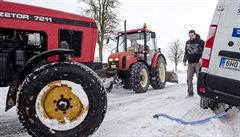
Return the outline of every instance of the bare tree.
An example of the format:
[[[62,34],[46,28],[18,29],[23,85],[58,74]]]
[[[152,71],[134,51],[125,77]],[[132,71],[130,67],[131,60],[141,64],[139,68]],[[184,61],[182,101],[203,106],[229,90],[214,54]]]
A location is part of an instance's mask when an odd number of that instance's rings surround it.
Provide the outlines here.
[[[182,60],[184,52],[183,44],[181,44],[179,39],[178,39],[176,40],[175,40],[170,43],[169,42],[168,56],[169,60],[173,62],[174,62],[175,66],[175,72],[177,72],[177,68],[178,64],[182,62]]]
[[[116,10],[119,8],[120,4],[121,3],[117,0],[79,0],[79,2],[87,4],[86,5],[86,7],[81,9],[85,15],[92,18],[96,20],[99,30],[99,34],[97,44],[98,42],[99,48],[99,56],[101,63],[103,60],[103,54],[104,40],[105,40],[107,35],[115,34],[116,30],[120,20],[118,19],[118,15]]]

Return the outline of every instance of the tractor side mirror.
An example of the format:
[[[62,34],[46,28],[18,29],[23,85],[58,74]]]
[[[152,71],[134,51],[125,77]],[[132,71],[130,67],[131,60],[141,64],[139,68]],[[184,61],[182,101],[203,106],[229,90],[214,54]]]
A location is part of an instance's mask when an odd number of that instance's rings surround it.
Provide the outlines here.
[[[151,32],[151,38],[156,38],[156,33],[155,32]]]
[[[110,40],[117,43],[117,41],[119,37],[110,37],[110,36],[106,38],[106,44],[109,44]]]
[[[111,54],[116,53],[117,48],[115,48],[111,50]]]
[[[161,52],[161,48],[157,48],[156,51]]]

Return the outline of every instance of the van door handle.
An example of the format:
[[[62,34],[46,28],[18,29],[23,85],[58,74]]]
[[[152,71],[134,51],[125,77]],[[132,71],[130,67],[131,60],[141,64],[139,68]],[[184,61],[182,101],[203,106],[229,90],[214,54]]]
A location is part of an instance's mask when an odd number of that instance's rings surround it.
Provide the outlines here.
[[[235,59],[240,59],[240,53],[238,52],[233,52],[229,51],[221,50],[218,55],[220,56],[227,57]]]

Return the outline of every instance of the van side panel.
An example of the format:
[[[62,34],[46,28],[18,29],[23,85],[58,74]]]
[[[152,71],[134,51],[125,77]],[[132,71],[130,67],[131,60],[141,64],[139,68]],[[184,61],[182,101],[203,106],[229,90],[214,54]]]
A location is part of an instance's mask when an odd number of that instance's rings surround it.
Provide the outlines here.
[[[219,22],[221,15],[222,11],[224,10],[224,6],[225,0],[219,0],[218,4],[217,4],[215,12],[213,16],[212,23],[211,25],[217,25]]]

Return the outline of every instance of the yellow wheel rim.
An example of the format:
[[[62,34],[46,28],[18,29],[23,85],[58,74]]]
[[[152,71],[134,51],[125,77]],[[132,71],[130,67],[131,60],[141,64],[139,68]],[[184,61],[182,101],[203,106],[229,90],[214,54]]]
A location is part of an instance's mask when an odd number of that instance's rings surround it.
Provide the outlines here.
[[[54,130],[60,131],[64,131],[69,130],[76,127],[77,126],[82,123],[87,116],[89,109],[89,100],[85,90],[83,88],[81,84],[75,83],[71,81],[65,80],[59,80],[50,83],[44,87],[42,89],[39,93],[36,100],[35,107],[36,113],[41,122],[48,127]]]
[[[161,63],[159,69],[159,76],[162,83],[165,82],[166,76],[165,67],[163,63]]]
[[[46,93],[45,97],[41,99],[42,105],[43,109],[44,108],[46,115],[47,116],[51,119],[55,119],[61,122],[64,122],[65,119],[67,119],[71,121],[75,120],[76,118],[80,116],[83,109],[83,106],[81,101],[77,96],[72,93],[72,89],[69,87],[65,85],[55,86],[57,85],[51,85],[51,83],[49,84],[50,88]]]

